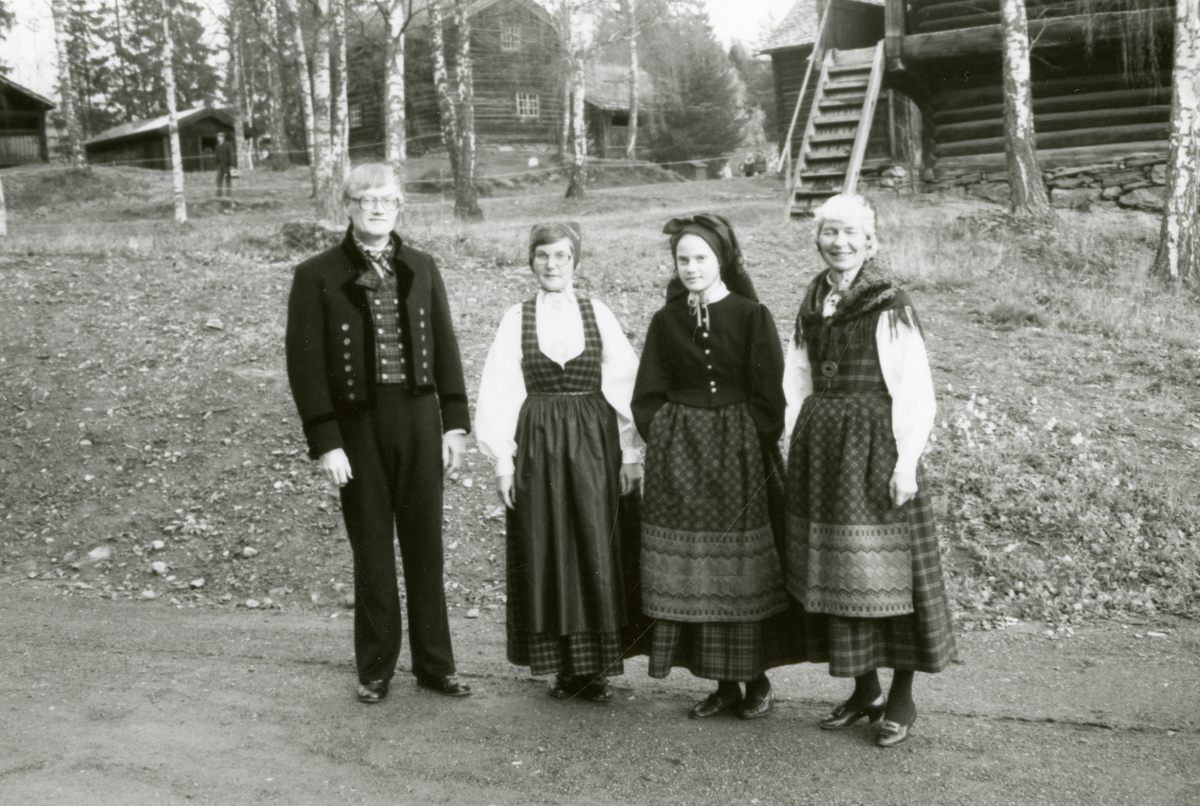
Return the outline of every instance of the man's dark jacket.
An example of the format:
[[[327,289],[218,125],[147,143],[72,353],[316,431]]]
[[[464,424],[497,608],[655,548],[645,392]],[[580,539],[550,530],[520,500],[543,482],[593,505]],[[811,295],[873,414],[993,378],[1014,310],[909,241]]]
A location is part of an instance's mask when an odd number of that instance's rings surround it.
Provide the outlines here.
[[[375,333],[366,290],[355,282],[362,272],[374,271],[348,231],[343,242],[297,266],[288,305],[286,352],[288,377],[312,458],[344,446],[337,418],[375,407]],[[437,394],[444,432],[454,429],[471,430],[462,365],[444,283],[432,256],[408,247],[393,233],[393,264],[401,303],[400,312],[407,390],[414,395]]]
[[[227,140],[217,145],[215,154],[217,168],[232,168],[236,161],[236,153],[235,146]]]

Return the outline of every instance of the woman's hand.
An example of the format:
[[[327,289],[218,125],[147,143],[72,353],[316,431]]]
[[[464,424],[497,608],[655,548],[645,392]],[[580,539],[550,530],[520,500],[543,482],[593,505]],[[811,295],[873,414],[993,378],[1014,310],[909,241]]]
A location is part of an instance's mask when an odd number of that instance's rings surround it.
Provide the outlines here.
[[[497,477],[497,492],[502,503],[506,508],[515,510],[516,506],[515,503],[514,474],[506,474]]]
[[[318,462],[320,470],[332,481],[340,487],[345,486],[353,477],[349,461],[347,456],[342,448],[336,448],[320,456]]]
[[[639,461],[632,463],[626,463],[622,465],[620,473],[620,495],[627,495],[639,489],[641,476],[641,465]]]
[[[918,486],[914,475],[898,471],[894,471],[889,483],[890,496],[894,507],[902,506],[914,497],[918,491]]]

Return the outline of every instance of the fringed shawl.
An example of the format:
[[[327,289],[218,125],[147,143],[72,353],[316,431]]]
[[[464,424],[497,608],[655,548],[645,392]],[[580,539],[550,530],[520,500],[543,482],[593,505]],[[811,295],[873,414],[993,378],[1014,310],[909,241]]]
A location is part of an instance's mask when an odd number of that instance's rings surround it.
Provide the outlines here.
[[[880,314],[887,314],[892,334],[896,335],[899,323],[922,330],[919,321],[908,296],[883,269],[875,259],[867,260],[829,318],[823,316],[824,300],[833,287],[828,280],[829,268],[822,272],[812,281],[801,304],[797,317],[794,339],[797,346],[806,346],[814,366],[822,353],[832,348],[839,350],[859,333],[858,338],[874,338]]]

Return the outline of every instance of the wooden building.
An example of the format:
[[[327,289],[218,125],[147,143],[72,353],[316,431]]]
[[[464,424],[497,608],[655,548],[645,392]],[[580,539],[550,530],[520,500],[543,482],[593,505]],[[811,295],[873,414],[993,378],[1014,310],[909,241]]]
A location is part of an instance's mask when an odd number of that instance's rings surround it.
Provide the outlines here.
[[[628,65],[603,63],[588,64],[585,76],[585,117],[590,140],[594,147],[589,146],[592,155],[604,159],[620,159],[625,157],[629,138],[630,106],[630,71]],[[653,100],[652,78],[643,71],[639,71],[639,91],[638,150],[648,152],[649,129],[648,125],[650,106]]]
[[[47,113],[55,108],[55,104],[48,99],[0,75],[0,168],[33,163],[46,163],[49,159],[47,140]]]
[[[168,117],[165,115],[154,119],[123,124],[100,133],[85,142],[85,150],[89,164],[112,164],[163,170],[170,170],[171,159],[168,129]],[[229,141],[233,142],[234,125],[232,116],[224,111],[206,106],[178,112],[179,137],[184,170],[189,172],[215,169],[214,156],[218,133],[224,133]]]
[[[772,57],[780,108],[793,114],[782,116],[792,165],[799,169],[806,156],[834,138],[822,107],[813,115],[812,103],[827,85],[839,82],[840,60],[875,47],[879,53],[878,99],[868,123],[872,134],[861,158],[885,158],[912,164],[934,178],[1004,171],[1001,36],[997,0],[799,0],[762,49]],[[1030,28],[1033,107],[1039,159],[1044,170],[1067,168],[1138,154],[1166,152],[1169,129],[1173,0],[1026,0]],[[852,164],[856,144],[836,143]],[[826,195],[837,188],[799,182]]]
[[[555,143],[560,125],[563,95],[562,58],[558,37],[548,12],[534,0],[475,0],[468,9],[471,30],[475,131],[478,143]],[[369,10],[356,27],[363,33],[351,47],[348,96],[351,152],[353,158],[377,157],[383,154],[384,128],[384,78],[382,26],[378,15]],[[417,11],[406,35],[406,121],[409,150],[416,153],[436,147],[440,141],[440,118],[433,76],[433,62],[427,12]],[[453,77],[454,27],[446,24],[448,67]]]

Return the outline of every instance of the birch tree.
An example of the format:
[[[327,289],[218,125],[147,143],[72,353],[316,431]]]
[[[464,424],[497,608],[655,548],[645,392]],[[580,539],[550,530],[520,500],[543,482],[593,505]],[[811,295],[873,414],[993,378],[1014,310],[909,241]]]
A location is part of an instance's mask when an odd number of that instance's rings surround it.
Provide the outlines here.
[[[309,73],[307,51],[297,0],[280,0],[288,13],[295,68],[301,84],[301,97],[305,129],[305,140],[313,188],[313,198],[319,197],[319,180],[315,107],[314,102],[314,83]]]
[[[315,0],[313,4],[316,11],[316,35],[314,44],[312,86],[314,121],[312,152],[315,158],[316,198],[319,220],[332,222],[339,221],[343,213],[340,202],[333,187],[332,114],[331,59],[330,0]]]
[[[245,99],[242,63],[242,44],[240,10],[237,3],[231,3],[229,10],[229,21],[228,30],[230,46],[229,67],[229,79],[232,98],[234,134],[233,138],[237,161],[238,170],[247,170],[251,168],[249,149],[245,137]]]
[[[628,139],[626,151],[626,158],[630,160],[636,160],[636,151],[638,127],[640,85],[638,51],[637,0],[625,0],[629,27],[630,71],[630,83],[628,133]]]
[[[76,94],[69,48],[69,11],[66,0],[52,0],[51,7],[59,69],[60,101],[60,112],[66,124],[66,140],[65,145],[68,159],[73,168],[85,170],[87,166],[83,145],[82,129],[75,104]]]
[[[411,20],[412,0],[377,0],[376,6],[384,23],[386,34],[385,63],[385,100],[384,161],[393,168],[399,187],[403,189],[406,178],[405,53],[405,32]]]
[[[0,180],[0,237],[7,237],[7,222],[6,205],[4,197],[3,186],[2,180]]]
[[[1161,229],[1160,242],[1151,273],[1165,280],[1182,283],[1191,287],[1200,285],[1200,166],[1200,3],[1180,0],[1176,3],[1173,88],[1170,143],[1167,162],[1165,209]]]
[[[331,145],[332,161],[330,175],[332,188],[338,197],[335,201],[339,212],[341,208],[340,189],[349,167],[348,71],[346,33],[346,0],[331,0],[332,43],[331,54],[331,76],[332,80],[331,103],[332,107],[331,124],[332,128]]]
[[[1000,0],[1002,30],[1004,111],[1004,126],[1010,194],[1010,210],[1017,215],[1053,219],[1054,215],[1037,159],[1035,133],[1033,120],[1028,27],[1024,0]]]
[[[171,37],[170,18],[171,14],[169,0],[163,0],[162,19],[163,38],[162,53],[162,74],[168,117],[168,133],[171,157],[175,218],[177,224],[187,223],[187,211],[181,150],[180,145],[175,81],[173,63],[173,42]]]
[[[470,22],[468,12],[469,0],[453,0],[452,9],[456,39],[455,60],[455,89],[451,90],[448,70],[445,57],[444,9],[438,1],[429,5],[434,64],[434,79],[437,92],[443,140],[449,152],[455,187],[455,216],[461,220],[481,219],[483,215],[478,203],[478,190],[475,179],[476,170],[472,60],[470,48]]]
[[[268,53],[266,64],[269,91],[268,122],[273,147],[269,159],[270,168],[275,171],[282,171],[290,167],[284,100],[285,94],[283,79],[284,58],[280,32],[280,23],[279,0],[265,0],[263,11],[263,20],[265,24]],[[303,86],[302,90],[307,90],[307,86]]]
[[[570,114],[571,128],[570,155],[571,163],[568,187],[566,193],[566,198],[581,198],[586,194],[587,174],[587,136],[585,118],[585,59],[581,7],[573,0],[567,0],[561,7],[561,34],[565,47],[565,55],[568,72],[568,84],[570,96]]]

